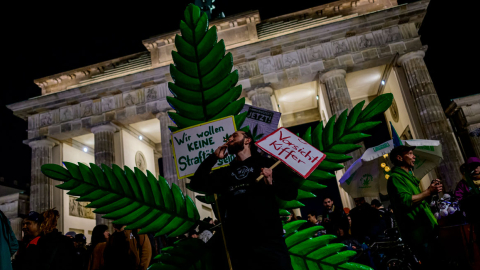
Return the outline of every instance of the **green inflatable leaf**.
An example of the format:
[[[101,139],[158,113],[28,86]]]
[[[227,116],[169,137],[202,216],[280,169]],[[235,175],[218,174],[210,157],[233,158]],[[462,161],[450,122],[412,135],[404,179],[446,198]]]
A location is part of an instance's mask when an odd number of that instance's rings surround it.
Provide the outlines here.
[[[64,162],[67,169],[55,164],[46,164],[42,166],[42,172],[48,177],[65,182],[57,187],[62,189],[69,190],[68,194],[81,197],[77,201],[85,201],[92,202],[86,207],[95,208],[94,213],[105,214],[103,218],[113,219],[114,223],[127,225],[128,229],[142,228],[141,233],[157,232],[157,235],[168,234],[172,237],[184,234],[199,220],[199,214],[194,202],[189,197],[185,197],[177,185],[173,184],[171,189],[164,178],[160,176],[158,181],[148,170],[147,176],[137,168],[133,171],[127,167],[123,170],[114,164],[111,169],[103,164],[101,168],[91,163],[89,167],[81,163],[77,165],[68,162]]]
[[[312,145],[326,154],[325,160],[315,169],[309,177],[309,180],[314,181],[333,179],[335,176],[332,172],[345,168],[340,163],[350,160],[352,157],[347,154],[361,147],[358,143],[371,135],[363,133],[363,132],[372,128],[381,123],[377,121],[368,121],[377,115],[382,113],[389,108],[393,100],[393,96],[390,92],[379,96],[369,103],[363,112],[364,100],[356,105],[348,115],[348,110],[343,111],[335,123],[335,115],[330,118],[325,127],[321,121],[310,136],[310,129],[303,135],[303,139],[311,137]]]
[[[352,257],[356,255],[355,251],[346,250],[347,246],[340,243],[332,243],[337,237],[333,235],[325,235],[314,237],[312,236],[319,230],[324,228],[320,226],[312,227],[304,230],[298,231],[301,226],[308,221],[300,220],[288,223],[284,225],[284,230],[286,231],[285,240],[294,270],[306,270],[329,269],[346,269],[350,270],[357,269],[373,270],[370,267],[356,263],[352,263],[348,262]]]
[[[202,269],[207,270],[212,269],[212,258],[210,249],[207,246],[202,240],[193,238],[188,238],[175,242],[173,246],[167,247],[162,249],[160,254],[155,257],[156,263],[153,264],[147,269],[152,270],[181,270],[179,269],[191,270]]]
[[[174,63],[170,67],[170,73],[175,83],[167,84],[174,97],[167,97],[167,101],[176,112],[168,114],[178,128],[169,127],[172,131],[189,127],[194,125],[232,115],[236,116],[241,110],[246,102],[244,98],[237,100],[240,96],[242,91],[242,85],[236,86],[238,79],[238,70],[232,72],[233,64],[233,58],[231,53],[225,54],[225,45],[223,40],[217,42],[217,31],[215,25],[209,29],[207,14],[200,11],[199,7],[189,4],[184,13],[185,19],[181,22],[180,27],[182,36],[177,35],[174,41],[178,52],[171,52]]]

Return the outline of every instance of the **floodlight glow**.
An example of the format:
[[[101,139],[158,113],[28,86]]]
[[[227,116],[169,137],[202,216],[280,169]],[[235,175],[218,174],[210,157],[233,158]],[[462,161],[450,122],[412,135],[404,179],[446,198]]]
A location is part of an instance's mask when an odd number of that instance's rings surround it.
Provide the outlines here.
[[[86,147],[84,147],[83,150],[84,152],[88,152],[88,148]]]
[[[143,136],[140,135],[138,138],[140,139],[138,140],[143,140]]]
[[[382,80],[381,83],[383,85],[385,85],[385,80]]]

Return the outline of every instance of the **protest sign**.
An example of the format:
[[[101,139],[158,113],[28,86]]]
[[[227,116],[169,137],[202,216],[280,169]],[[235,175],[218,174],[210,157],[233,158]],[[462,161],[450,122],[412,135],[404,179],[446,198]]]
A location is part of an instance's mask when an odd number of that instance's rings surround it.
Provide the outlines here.
[[[274,157],[280,160],[295,171],[304,178],[307,178],[313,171],[324,159],[326,155],[305,141],[288,130],[282,127],[255,143],[257,146]]]
[[[173,132],[171,141],[172,141],[173,150],[177,174],[178,178],[181,179],[193,175],[199,166],[208,155],[213,154],[218,147],[224,144],[226,139],[237,130],[236,128],[233,116],[227,117],[204,123]],[[223,159],[219,159],[217,163],[213,168],[214,169],[228,165],[235,157],[234,155],[230,155]]]
[[[273,132],[278,128],[278,124],[282,113],[261,108],[256,107],[246,104],[245,104],[243,108],[239,113],[248,112],[246,118],[244,122],[240,128],[248,126],[252,132],[256,126],[258,131],[253,136],[263,134],[260,138],[262,138]]]

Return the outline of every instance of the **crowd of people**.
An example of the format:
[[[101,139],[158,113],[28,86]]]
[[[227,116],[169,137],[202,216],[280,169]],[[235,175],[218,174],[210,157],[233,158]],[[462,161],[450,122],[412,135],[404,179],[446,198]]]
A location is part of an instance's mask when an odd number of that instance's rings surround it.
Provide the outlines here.
[[[328,234],[332,234],[337,236],[336,242],[345,244],[348,248],[353,250],[361,248],[361,245],[366,242],[368,243],[385,239],[385,230],[394,228],[395,223],[391,209],[386,209],[379,200],[375,199],[370,202],[372,203],[367,203],[363,197],[354,199],[356,207],[352,209],[337,207],[331,197],[325,197],[323,201],[323,208],[321,211],[309,210],[306,217],[307,222],[302,225],[299,230],[310,228],[316,226],[321,226],[314,236],[318,236]],[[300,216],[295,216],[293,209],[289,209],[290,215],[286,221],[286,223],[304,219]]]
[[[22,241],[17,241],[6,216],[0,211],[2,229],[0,236],[4,242],[0,243],[2,257],[0,269],[4,270],[61,270],[65,269],[80,270],[116,270],[120,269],[145,270],[154,263],[153,257],[161,253],[162,248],[173,245],[175,241],[184,238],[199,238],[206,243],[217,229],[212,218],[205,218],[198,227],[200,231],[194,230],[180,237],[170,238],[166,236],[156,237],[151,234],[138,234],[139,230],[127,230],[125,225],[113,224],[114,233],[110,234],[108,226],[102,224],[94,227],[89,245],[85,235],[71,231],[64,234],[58,231],[57,226],[59,211],[52,209],[41,213],[31,211],[23,220],[22,225],[23,237]]]
[[[293,269],[283,236],[276,197],[287,201],[297,198],[297,189],[283,168],[277,168],[275,174],[269,167],[273,164],[271,159],[258,155],[251,134],[238,130],[220,147],[200,165],[190,183],[193,189],[222,194],[222,205],[219,209],[227,247],[230,252],[231,262],[235,269]],[[93,230],[90,244],[86,245],[86,235],[68,232],[64,235],[57,230],[58,211],[51,209],[42,213],[30,212],[21,225],[25,237],[18,244],[9,227],[8,219],[0,212],[2,229],[0,235],[2,258],[2,269],[22,270],[27,269],[67,269],[90,270],[127,269],[145,270],[153,263],[153,259],[165,247],[171,246],[181,238],[196,238],[206,243],[220,237],[213,237],[220,228],[218,221],[208,217],[201,221],[197,227],[181,237],[169,238],[165,236],[155,237],[151,234],[139,234],[139,230],[128,230],[125,225],[113,223],[114,231],[111,235],[107,225],[97,225]],[[415,163],[414,146],[397,146],[389,155],[394,167],[387,185],[390,202],[387,210],[378,199],[367,203],[363,197],[355,198],[355,207],[351,209],[341,207],[330,197],[324,198],[322,211],[308,211],[305,224],[299,230],[320,226],[314,236],[333,234],[337,236],[335,241],[346,245],[348,249],[355,250],[363,248],[364,244],[384,239],[389,228],[398,228],[404,241],[424,261],[424,265],[431,266],[433,255],[438,245],[438,223],[429,207],[429,201],[434,195],[444,191],[440,179],[435,179],[427,189],[421,190],[417,179],[412,172]],[[460,199],[462,208],[471,213],[469,222],[479,227],[477,206],[480,190],[480,158],[469,158],[463,167],[464,179],[460,181],[454,194]],[[237,155],[235,160],[227,167],[211,172],[218,159],[223,159],[229,153]],[[287,222],[303,219],[291,210]],[[7,258],[16,253],[13,265]],[[260,175],[264,176],[258,185],[256,178]],[[253,216],[255,223],[246,217]]]
[[[306,218],[308,222],[303,225],[300,230],[316,226],[322,226],[315,235],[333,234],[337,236],[336,242],[343,243],[350,249],[354,250],[369,247],[363,245],[388,239],[388,229],[398,230],[403,241],[412,251],[415,256],[423,261],[423,266],[438,267],[442,260],[437,259],[445,252],[441,250],[439,235],[439,225],[437,219],[442,217],[435,217],[430,208],[433,197],[444,191],[440,179],[434,179],[428,188],[421,190],[419,186],[420,180],[416,178],[412,172],[416,158],[413,151],[416,147],[406,146],[400,146],[391,151],[390,157],[394,166],[390,179],[387,183],[388,187],[389,202],[388,209],[376,198],[368,204],[363,197],[354,198],[355,208],[351,209],[345,208],[337,208],[334,202],[330,197],[326,197],[323,202],[323,212],[318,216],[319,211],[309,210]],[[477,232],[480,225],[478,210],[480,189],[480,159],[472,156],[460,169],[463,175],[456,188],[448,197],[460,205],[460,211],[456,212],[447,219],[442,221],[449,226],[471,224],[470,232]],[[287,222],[292,222],[303,218],[294,214],[292,209]],[[477,246],[480,246],[480,237],[476,237]]]

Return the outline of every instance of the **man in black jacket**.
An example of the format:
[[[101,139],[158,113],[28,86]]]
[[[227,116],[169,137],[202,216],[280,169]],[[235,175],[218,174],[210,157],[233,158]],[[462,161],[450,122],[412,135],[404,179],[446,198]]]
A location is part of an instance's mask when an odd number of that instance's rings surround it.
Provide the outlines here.
[[[322,225],[325,229],[328,234],[336,234],[336,227],[344,227],[344,225],[348,223],[344,210],[340,207],[336,207],[333,200],[329,197],[325,197],[323,201],[324,211],[322,217]]]
[[[293,182],[286,178],[288,173],[283,165],[278,166],[273,172],[270,168],[274,160],[260,156],[256,150],[252,136],[242,131],[237,131],[230,136],[227,142],[204,160],[197,170],[190,183],[191,189],[220,194],[221,198],[219,203],[225,232],[227,245],[230,253],[233,269],[283,269],[288,270],[292,269],[290,258],[284,241],[282,225],[279,214],[279,208],[275,197],[285,200],[294,200],[297,196],[297,188]],[[235,154],[236,158],[226,167],[211,171],[212,167],[221,159],[225,158],[229,154]],[[255,179],[261,175],[265,176],[258,184]]]

